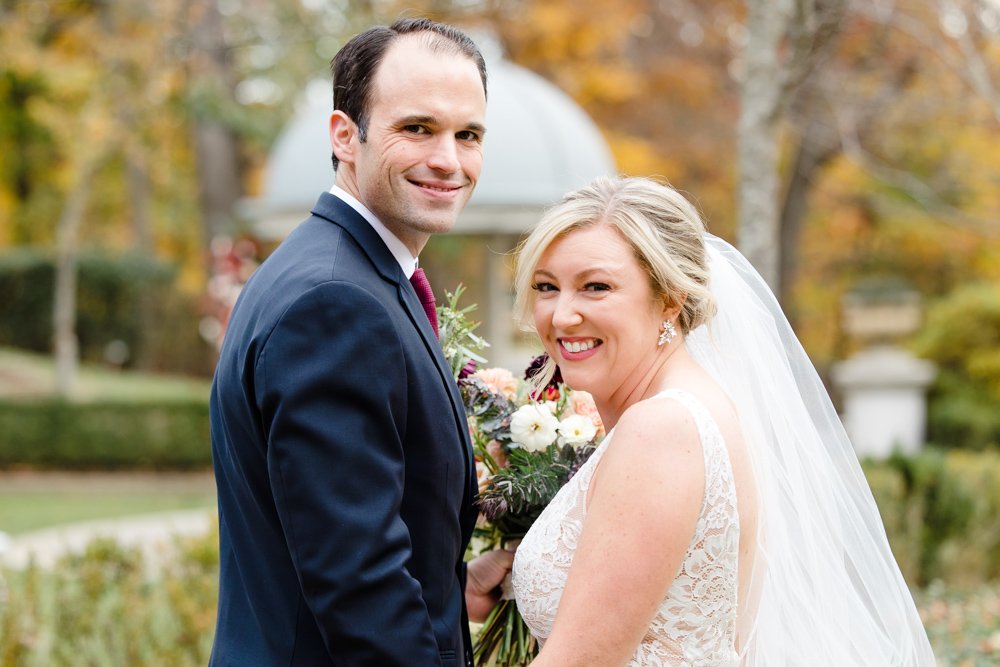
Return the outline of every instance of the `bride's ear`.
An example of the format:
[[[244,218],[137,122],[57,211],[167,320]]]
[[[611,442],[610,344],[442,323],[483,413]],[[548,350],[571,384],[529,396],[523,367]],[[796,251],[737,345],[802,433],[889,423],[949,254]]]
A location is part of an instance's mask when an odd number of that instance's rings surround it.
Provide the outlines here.
[[[687,297],[687,293],[682,293],[676,301],[672,301],[669,296],[663,296],[663,319],[673,321],[679,316]]]

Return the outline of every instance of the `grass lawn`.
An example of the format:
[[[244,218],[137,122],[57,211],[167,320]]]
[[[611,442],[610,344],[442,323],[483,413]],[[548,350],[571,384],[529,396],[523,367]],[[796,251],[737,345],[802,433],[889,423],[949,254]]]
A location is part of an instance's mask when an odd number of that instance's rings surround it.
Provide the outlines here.
[[[119,371],[106,366],[92,365],[82,365],[72,395],[73,400],[86,402],[93,399],[118,400],[165,400],[187,398],[198,396],[208,399],[210,384],[208,379],[158,375],[126,371]],[[0,398],[38,398],[52,395],[54,388],[54,372],[52,360],[50,356],[0,346]]]
[[[215,486],[211,472],[185,473],[75,473],[50,472],[1,472],[0,477],[0,531],[14,535],[65,523],[183,509],[215,508]]]
[[[64,523],[180,509],[212,508],[215,504],[214,482],[210,471],[193,473],[111,472],[76,473],[43,471],[0,471],[0,531],[15,535]],[[125,371],[97,365],[85,365],[80,368],[72,400],[86,403],[91,400],[150,401],[188,400],[192,397],[208,399],[210,382],[205,379],[166,376]],[[54,386],[52,357],[0,346],[0,400],[33,400],[51,396]]]

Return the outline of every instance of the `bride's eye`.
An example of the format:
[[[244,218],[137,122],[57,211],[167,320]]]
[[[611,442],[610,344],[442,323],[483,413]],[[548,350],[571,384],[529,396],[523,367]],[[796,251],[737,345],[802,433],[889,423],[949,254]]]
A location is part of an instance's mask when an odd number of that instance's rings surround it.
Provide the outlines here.
[[[585,291],[607,291],[611,289],[610,285],[600,282],[588,282],[584,287]]]
[[[553,284],[546,282],[537,282],[532,285],[532,289],[538,292],[550,292],[557,291],[557,288]]]

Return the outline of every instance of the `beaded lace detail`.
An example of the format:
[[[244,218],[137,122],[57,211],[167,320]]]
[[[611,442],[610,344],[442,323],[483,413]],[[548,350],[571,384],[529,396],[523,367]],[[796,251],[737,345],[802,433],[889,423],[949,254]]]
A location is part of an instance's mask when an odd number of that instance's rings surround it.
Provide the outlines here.
[[[735,638],[738,579],[739,522],[734,478],[725,443],[717,424],[702,403],[687,391],[667,390],[653,397],[675,399],[691,412],[696,422],[703,450],[705,473],[705,491],[695,531],[679,571],[648,630],[632,657],[629,666],[705,666],[722,667],[738,665]],[[595,468],[612,440],[613,430],[578,472],[560,491],[536,521],[520,544],[515,557],[512,582],[518,608],[532,633],[542,644],[549,637],[586,515],[586,497]]]

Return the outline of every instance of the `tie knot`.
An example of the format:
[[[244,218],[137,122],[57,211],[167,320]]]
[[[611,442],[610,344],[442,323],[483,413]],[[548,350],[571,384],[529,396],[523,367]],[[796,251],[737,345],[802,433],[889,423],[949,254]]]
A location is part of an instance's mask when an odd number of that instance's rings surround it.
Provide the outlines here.
[[[422,305],[428,319],[436,336],[438,336],[438,328],[435,298],[429,282],[423,269],[417,268],[410,279],[411,284]]]

